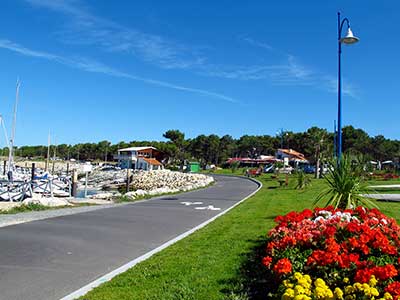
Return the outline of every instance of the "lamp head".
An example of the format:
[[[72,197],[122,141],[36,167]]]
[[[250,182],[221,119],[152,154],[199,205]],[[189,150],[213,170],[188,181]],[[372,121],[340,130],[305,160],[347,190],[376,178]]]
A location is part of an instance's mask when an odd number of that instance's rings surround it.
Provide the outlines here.
[[[346,44],[353,44],[358,42],[359,40],[360,39],[354,36],[352,31],[350,27],[348,27],[348,30],[346,36],[340,39],[340,42]]]

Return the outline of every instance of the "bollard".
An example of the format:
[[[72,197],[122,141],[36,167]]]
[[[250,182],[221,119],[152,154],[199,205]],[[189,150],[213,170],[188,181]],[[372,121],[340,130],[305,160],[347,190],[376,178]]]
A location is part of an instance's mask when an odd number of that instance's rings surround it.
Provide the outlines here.
[[[84,194],[84,198],[88,197],[87,196],[87,192],[88,178],[88,173],[90,172],[86,171],[85,174],[86,172],[85,177],[85,185]]]
[[[126,192],[129,192],[130,178],[130,170],[131,169],[127,168],[127,173],[126,188]]]
[[[77,195],[77,189],[78,177],[77,170],[73,169],[75,170],[72,170],[72,197],[76,197]]]
[[[67,176],[69,175],[69,163],[67,163],[66,177]]]
[[[33,190],[33,183],[35,175],[35,163],[32,163],[31,176],[31,184]]]

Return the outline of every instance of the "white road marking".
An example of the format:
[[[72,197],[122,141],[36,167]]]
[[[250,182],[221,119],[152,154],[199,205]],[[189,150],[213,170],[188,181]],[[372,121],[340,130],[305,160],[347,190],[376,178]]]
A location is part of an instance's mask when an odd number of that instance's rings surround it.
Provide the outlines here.
[[[206,221],[176,237],[170,240],[165,243],[141,256],[136,258],[131,261],[93,281],[77,290],[67,295],[59,300],[73,300],[79,297],[83,296],[93,289],[97,287],[103,283],[109,281],[116,276],[126,271],[134,266],[139,263],[147,259],[166,248],[180,240],[190,235],[196,231],[204,227],[215,220],[228,212],[258,192],[263,186],[261,182],[255,179],[249,178],[249,180],[255,182],[259,185],[257,189],[253,192],[241,200],[235,203],[235,204],[216,215]],[[148,201],[151,199],[143,200],[144,201]]]
[[[196,205],[200,205],[204,203],[202,202],[191,202],[187,201],[189,202],[181,202],[179,203],[186,205],[184,206]]]
[[[213,205],[208,205],[210,206],[202,207],[195,207],[196,210],[221,210],[221,208],[214,207]]]

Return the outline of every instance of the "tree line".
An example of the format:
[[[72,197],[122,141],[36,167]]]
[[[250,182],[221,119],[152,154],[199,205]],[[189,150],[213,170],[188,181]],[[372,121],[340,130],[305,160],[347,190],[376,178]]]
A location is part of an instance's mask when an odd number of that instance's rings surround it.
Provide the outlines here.
[[[137,146],[152,146],[167,154],[170,163],[180,164],[187,160],[198,160],[202,166],[209,164],[222,165],[231,157],[256,157],[260,155],[274,155],[277,148],[287,148],[294,149],[302,153],[313,163],[321,159],[332,157],[334,152],[334,133],[318,127],[312,127],[304,132],[281,131],[277,136],[263,135],[244,135],[237,139],[229,135],[219,136],[214,134],[208,135],[200,135],[194,138],[185,138],[185,134],[178,130],[169,130],[162,135],[168,141],[135,141],[112,144],[108,141],[103,141],[96,143],[81,143],[73,145],[63,144],[50,146],[50,157],[56,157],[62,159],[113,161],[113,155],[117,153],[118,149]],[[381,135],[371,136],[361,129],[357,129],[352,126],[345,126],[343,130],[343,151],[359,155],[363,155],[365,159],[382,161],[387,160],[400,161],[400,141],[388,139]],[[26,146],[16,147],[15,154],[20,157],[39,158],[46,158],[48,149],[44,144],[36,146]],[[8,155],[8,148],[2,148],[2,156]]]

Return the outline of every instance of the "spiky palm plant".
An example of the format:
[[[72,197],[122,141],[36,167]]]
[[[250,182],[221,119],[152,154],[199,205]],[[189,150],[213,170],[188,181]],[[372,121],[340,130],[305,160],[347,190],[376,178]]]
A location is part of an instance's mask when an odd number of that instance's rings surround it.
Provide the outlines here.
[[[297,183],[295,188],[300,190],[304,189],[310,185],[311,185],[311,179],[301,170],[297,172]]]
[[[369,192],[366,185],[363,180],[358,171],[354,169],[351,158],[347,155],[343,155],[339,161],[337,159],[330,163],[328,170],[328,174],[324,177],[328,187],[320,193],[314,202],[314,206],[325,201],[324,206],[332,205],[336,208],[342,208],[342,209],[360,206],[373,207],[377,207],[372,201],[362,195],[368,194]]]

